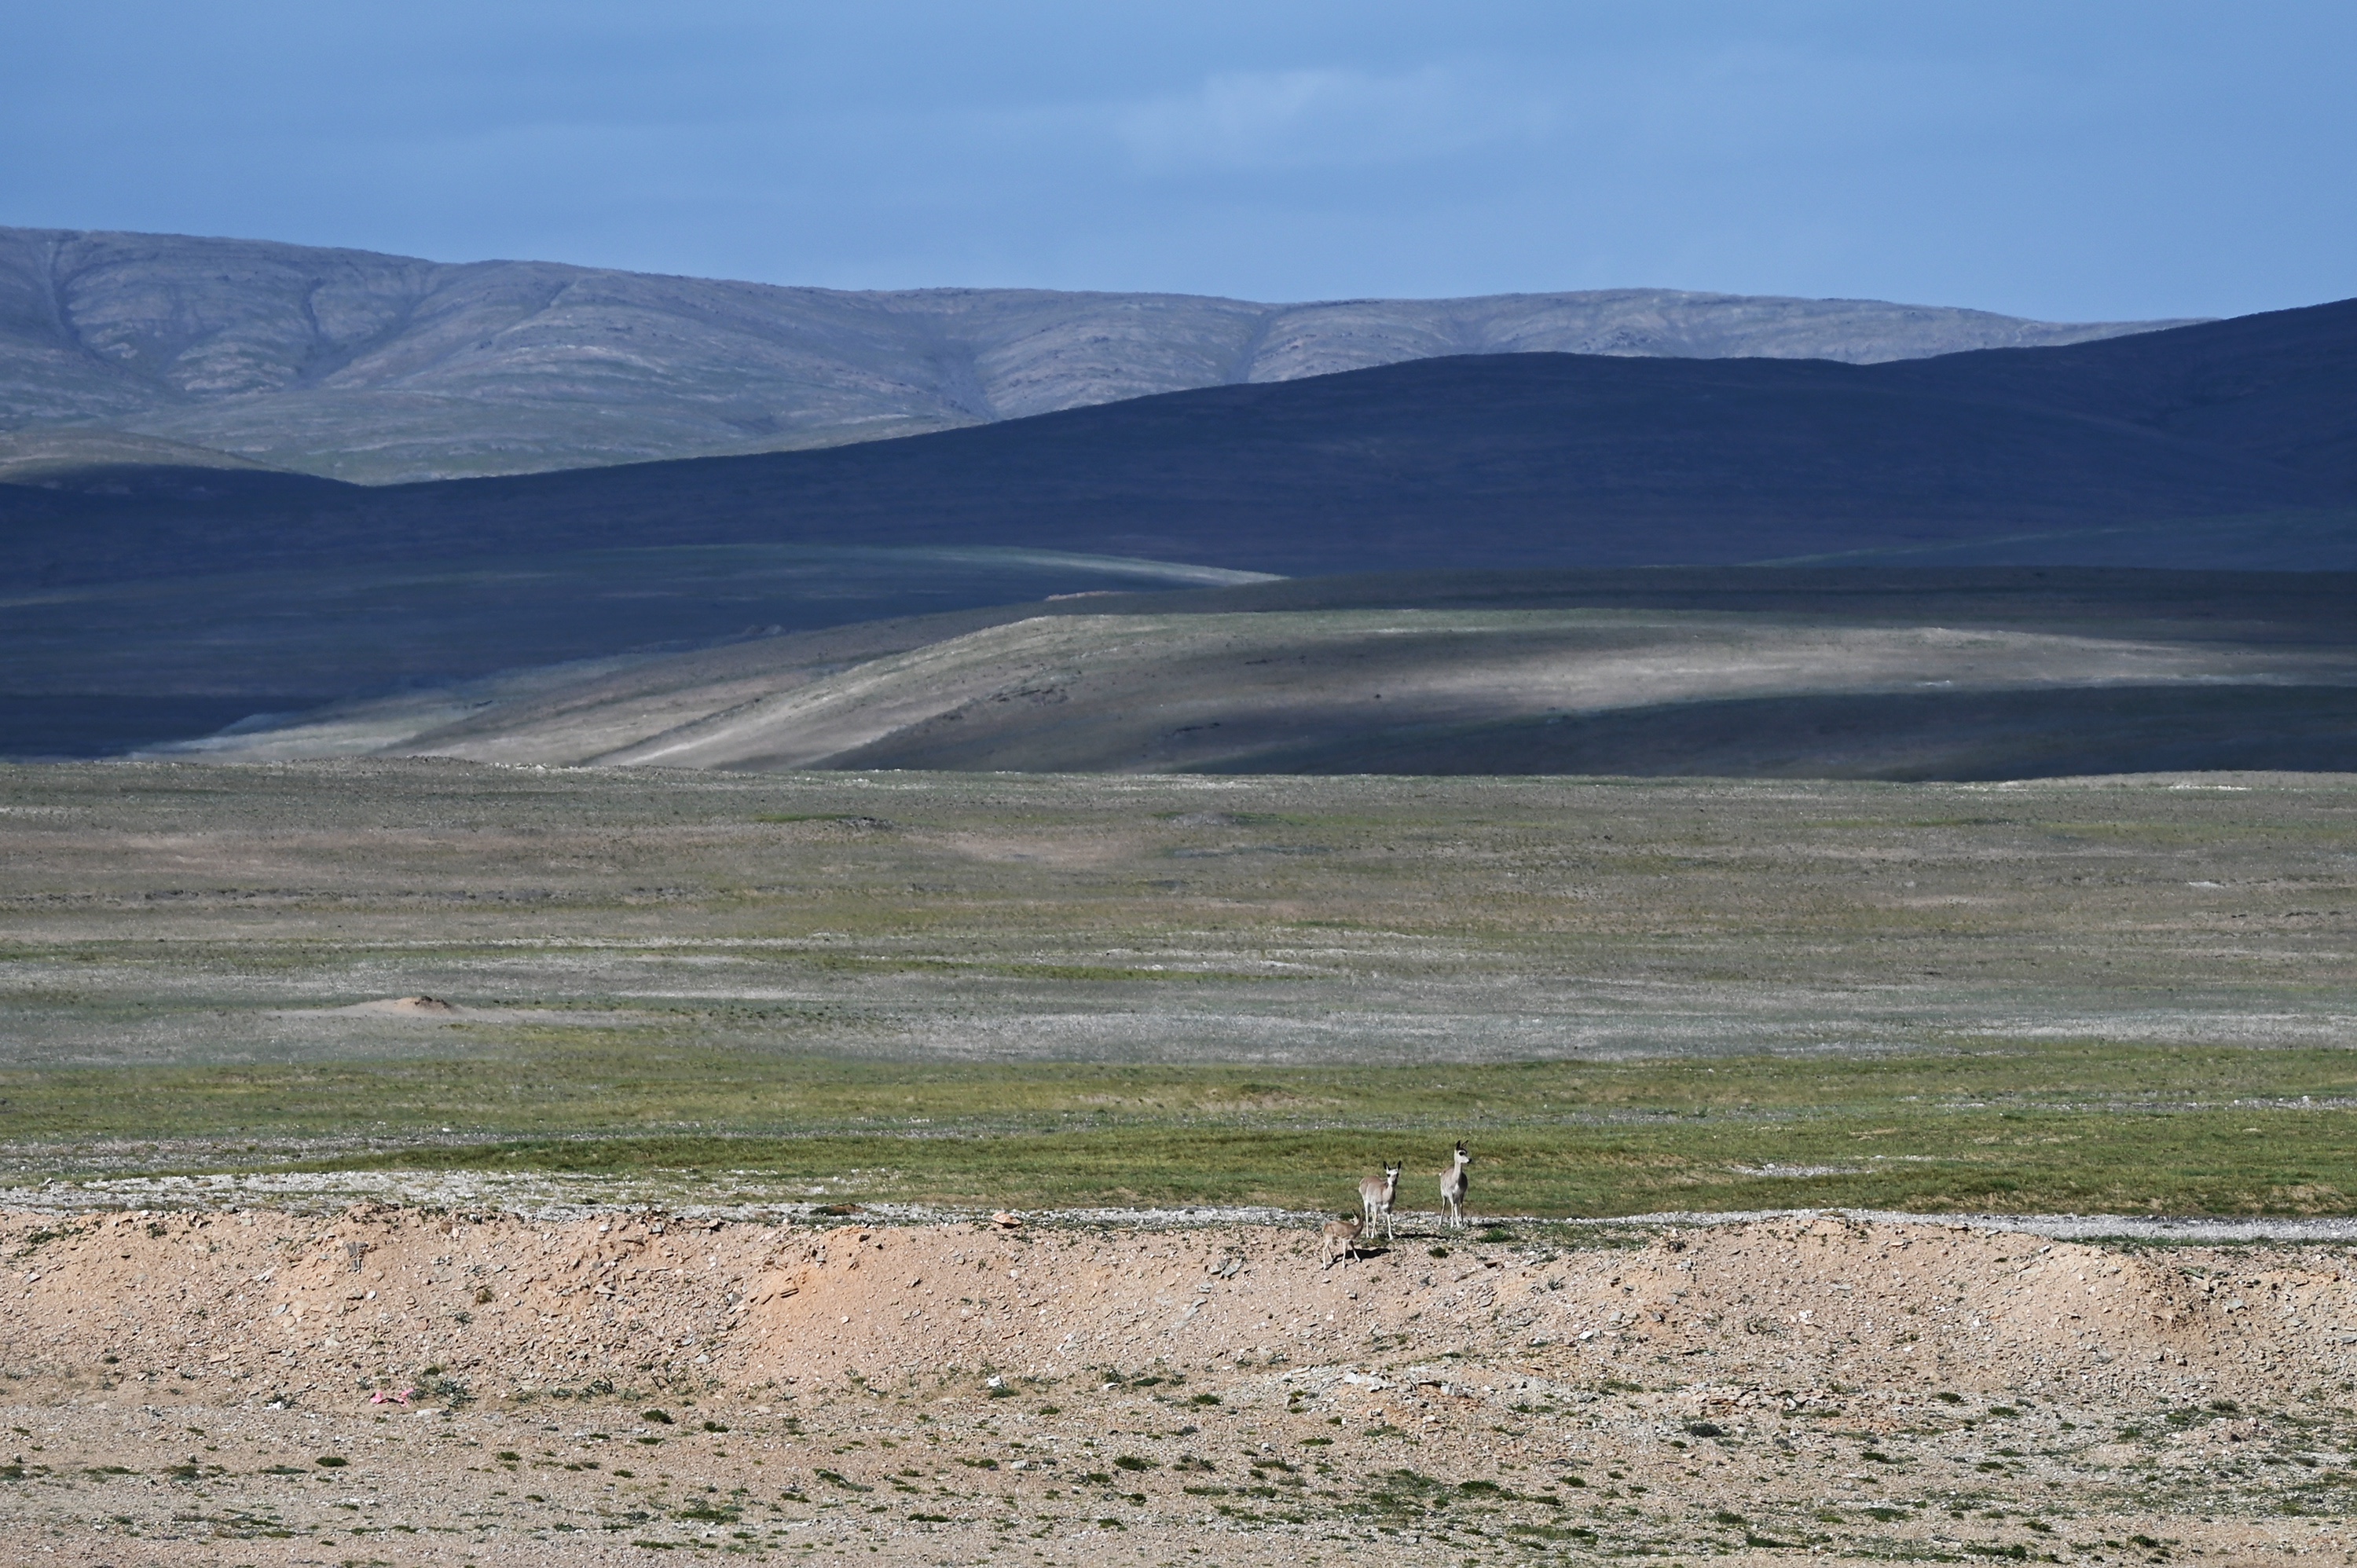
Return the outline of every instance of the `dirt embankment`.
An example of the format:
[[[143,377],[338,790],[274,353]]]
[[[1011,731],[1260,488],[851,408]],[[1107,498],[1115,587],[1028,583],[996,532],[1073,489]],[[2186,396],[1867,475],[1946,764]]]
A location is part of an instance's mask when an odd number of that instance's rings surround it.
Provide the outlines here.
[[[621,1216],[562,1224],[355,1208],[331,1222],[268,1211],[8,1217],[0,1235],[17,1287],[0,1307],[0,1350],[16,1378],[161,1378],[188,1398],[362,1390],[436,1366],[480,1395],[651,1378],[735,1387],[955,1369],[1050,1377],[1095,1367],[1317,1365],[1456,1351],[1539,1363],[1565,1375],[1666,1354],[1790,1385],[1858,1379],[1967,1391],[2032,1387],[2145,1392],[2220,1376],[2291,1384],[2357,1371],[2357,1302],[2341,1262],[2238,1251],[2133,1253],[1949,1227],[1773,1221],[1663,1235],[1637,1251],[1419,1238],[1326,1270],[1309,1233],[1271,1227],[1169,1232],[974,1227],[794,1229]]]
[[[0,1455],[0,1534],[59,1563],[634,1562],[681,1545],[964,1562],[1016,1542],[1049,1562],[1294,1562],[1337,1548],[1363,1563],[1527,1562],[1531,1553],[2029,1557],[2072,1563],[2349,1554],[2357,1294],[2344,1248],[2118,1251],[1941,1225],[1783,1219],[1662,1233],[1633,1248],[1419,1235],[1328,1271],[1306,1229],[779,1228],[619,1215],[571,1224],[372,1208],[327,1220],[266,1211],[0,1217],[0,1401],[16,1445]]]

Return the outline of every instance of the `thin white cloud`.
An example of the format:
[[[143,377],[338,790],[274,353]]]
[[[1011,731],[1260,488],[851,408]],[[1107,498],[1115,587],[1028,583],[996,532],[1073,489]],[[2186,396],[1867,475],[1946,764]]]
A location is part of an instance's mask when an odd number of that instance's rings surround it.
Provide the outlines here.
[[[1117,112],[1116,134],[1140,166],[1152,170],[1298,170],[1427,161],[1543,133],[1553,117],[1549,104],[1451,67],[1434,67],[1386,77],[1343,68],[1232,72],[1210,76],[1194,91],[1141,102]]]

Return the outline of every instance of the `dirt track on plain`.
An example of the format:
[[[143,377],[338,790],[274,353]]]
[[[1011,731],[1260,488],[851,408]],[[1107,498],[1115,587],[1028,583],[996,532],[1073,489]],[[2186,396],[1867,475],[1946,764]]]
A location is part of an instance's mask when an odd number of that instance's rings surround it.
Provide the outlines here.
[[[1549,1561],[1602,1555],[2044,1557],[2071,1562],[2347,1556],[2357,1306],[2345,1248],[2117,1251],[1953,1227],[1785,1218],[1658,1235],[1635,1248],[1493,1242],[1424,1232],[1328,1272],[1306,1230],[759,1226],[617,1214],[570,1223],[378,1208],[324,1219],[267,1211],[7,1216],[0,1361],[10,1445],[0,1456],[0,1526],[36,1560],[69,1563],[653,1562],[667,1549],[970,1563],[990,1555],[1052,1562]]]

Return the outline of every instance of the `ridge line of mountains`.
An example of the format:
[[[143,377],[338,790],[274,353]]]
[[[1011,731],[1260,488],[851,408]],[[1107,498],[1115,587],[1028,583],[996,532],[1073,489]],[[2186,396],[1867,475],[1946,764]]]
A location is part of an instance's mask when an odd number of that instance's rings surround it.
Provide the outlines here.
[[[226,239],[0,227],[0,476],[109,465],[262,466],[361,482],[384,483],[825,446],[958,428],[1198,387],[1278,382],[1449,355],[1540,352],[1643,358],[1824,360],[1864,365],[1972,349],[2083,343],[2182,323],[2052,324],[1952,307],[1627,289],[1425,300],[1360,299],[1273,305],[1215,296],[991,288],[850,291],[669,276],[536,262],[445,263],[364,252]]]

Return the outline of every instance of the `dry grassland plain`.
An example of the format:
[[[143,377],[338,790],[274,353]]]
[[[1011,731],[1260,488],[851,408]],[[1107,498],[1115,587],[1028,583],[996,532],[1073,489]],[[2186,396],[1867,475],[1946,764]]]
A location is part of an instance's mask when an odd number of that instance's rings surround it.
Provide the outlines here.
[[[1931,1220],[1771,1219],[1671,1227],[1636,1216],[1811,1208],[2330,1219],[2352,1208],[2352,929],[2357,923],[2357,782],[2340,775],[2170,775],[1977,785],[1543,779],[1149,778],[542,769],[420,760],[225,767],[119,763],[0,770],[1,1197],[0,1531],[59,1563],[658,1563],[665,1552],[953,1563],[1916,1560],[2249,1562],[2348,1556],[2357,1266],[2345,1245],[2091,1245]],[[1399,1241],[1321,1272],[1309,1224],[1387,1155],[1406,1161]],[[1457,1138],[1474,1146],[1472,1228],[1439,1230],[1437,1174]]]
[[[1833,1204],[1938,1209],[2336,1213],[2350,1206],[2351,930],[2357,922],[2357,786],[2344,776],[2191,776],[1979,785],[1547,779],[1125,779],[899,774],[778,776],[505,768],[418,760],[244,768],[94,764],[0,773],[6,1166],[24,1177],[370,1163],[731,1178],[746,1191],[971,1205],[1343,1204],[1360,1169],[1394,1148],[1424,1161],[1473,1136],[1491,1212],[1586,1214]],[[455,1004],[421,1015],[371,1005],[418,993]]]

